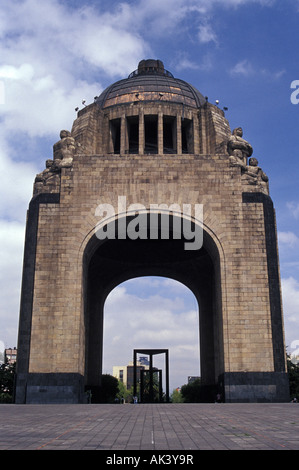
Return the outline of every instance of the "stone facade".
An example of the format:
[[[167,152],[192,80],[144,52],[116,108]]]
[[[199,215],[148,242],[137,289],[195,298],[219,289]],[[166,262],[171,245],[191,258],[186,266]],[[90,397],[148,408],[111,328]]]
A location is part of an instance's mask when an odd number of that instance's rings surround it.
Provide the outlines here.
[[[199,302],[201,333],[202,376],[207,386],[221,387],[227,401],[286,401],[288,394],[275,217],[267,177],[253,156],[252,146],[243,139],[242,130],[232,132],[223,111],[206,100],[184,104],[166,94],[163,87],[165,102],[161,98],[149,99],[144,95],[133,101],[123,96],[109,105],[109,94],[80,110],[70,133],[63,130],[43,173],[37,175],[28,213],[19,333],[16,399],[18,403],[83,402],[84,386],[100,387],[102,352],[103,304],[110,290],[121,281],[139,274],[164,274],[182,281],[194,292]],[[138,203],[148,209],[151,204],[202,204],[204,243],[201,252],[183,253],[176,244],[168,256],[160,245],[153,249],[151,259],[146,259],[144,247],[152,251],[151,240],[140,242],[135,253],[140,253],[139,262],[133,259],[133,245],[104,244],[95,237],[95,229],[100,221],[96,211],[99,204],[111,204],[117,212],[119,196],[125,196],[127,205]],[[133,83],[134,77],[124,81],[124,86]],[[92,358],[92,351],[97,353],[97,359]]]

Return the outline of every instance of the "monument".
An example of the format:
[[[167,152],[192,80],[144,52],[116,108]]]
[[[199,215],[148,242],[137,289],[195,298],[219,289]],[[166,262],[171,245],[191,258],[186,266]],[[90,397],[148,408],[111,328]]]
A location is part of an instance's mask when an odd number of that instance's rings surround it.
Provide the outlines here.
[[[32,198],[28,209],[19,325],[18,354],[15,397],[16,403],[83,403],[85,389],[101,387],[104,302],[111,290],[121,282],[139,276],[165,276],[182,282],[193,292],[198,302],[199,316],[201,378],[203,385],[220,388],[226,402],[287,402],[289,393],[285,350],[275,213],[269,193],[269,181],[253,153],[253,147],[244,139],[242,128],[232,130],[223,112],[189,83],[174,77],[159,60],[143,60],[129,77],[112,84],[89,104],[79,111],[70,131],[63,130],[44,169],[35,179]]]

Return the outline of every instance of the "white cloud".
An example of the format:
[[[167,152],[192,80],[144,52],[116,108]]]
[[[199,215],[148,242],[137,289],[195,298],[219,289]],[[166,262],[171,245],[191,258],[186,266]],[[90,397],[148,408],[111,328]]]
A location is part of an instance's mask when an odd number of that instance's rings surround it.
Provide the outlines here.
[[[33,181],[37,171],[37,167],[33,164],[29,162],[19,161],[15,161],[8,156],[13,152],[3,139],[0,138],[0,160],[1,170],[0,199],[0,217],[4,217],[13,220],[24,223],[25,221],[27,206],[32,195]]]
[[[17,132],[24,132],[33,137],[40,137],[50,135],[56,135],[58,141],[59,135],[59,131],[67,127],[70,129],[75,118],[75,107],[81,104],[83,97],[89,99],[99,93],[99,87],[95,84],[89,84],[83,81],[78,81],[74,86],[69,89],[56,83],[54,76],[49,75],[42,77],[38,77],[35,73],[33,67],[31,67],[33,72],[31,81],[26,78],[11,78],[4,80],[5,86],[5,103],[0,110],[0,117],[2,114],[2,124],[6,131],[8,138],[10,133]]]
[[[16,346],[19,314],[20,292],[24,239],[25,233],[23,224],[19,222],[9,222],[4,220],[0,220],[0,257],[1,261],[0,278],[1,289],[0,302],[0,325],[1,323],[0,339],[5,343],[6,347],[12,347]]]
[[[286,344],[288,351],[290,346],[294,341],[299,340],[299,282],[292,277],[288,277],[290,278],[282,279],[282,291],[283,301],[284,319],[286,335]]]
[[[191,60],[186,52],[178,51],[173,59],[170,63],[171,70],[175,70],[175,71],[179,72],[187,70],[200,71],[209,71],[213,67],[213,63],[210,54],[206,53],[201,57],[200,62],[195,61]]]
[[[23,131],[32,136],[50,135],[72,125],[75,107],[80,105],[83,98],[89,102],[102,91],[102,84],[88,81],[88,73],[96,67],[101,72],[114,76],[129,73],[135,68],[138,60],[144,56],[148,48],[138,33],[131,30],[125,10],[120,9],[114,14],[100,12],[90,6],[79,9],[69,9],[67,5],[54,0],[41,2],[34,0],[11,0],[5,9],[5,23],[2,33],[2,40],[0,44],[0,55],[2,64],[0,68],[0,78],[5,90],[5,104],[0,107],[0,117],[2,117],[2,125],[9,133],[13,130]]]
[[[299,325],[299,282],[292,277],[286,279],[282,279],[282,288],[284,307],[284,312],[289,321],[291,321]]]
[[[238,62],[230,71],[231,74],[234,75],[242,75],[246,76],[250,75],[254,73],[254,70],[251,64],[248,59],[244,59],[244,60]]]
[[[217,42],[217,38],[216,34],[211,25],[212,24],[201,24],[198,29],[198,37],[200,42],[202,43]]]
[[[179,386],[187,382],[188,375],[199,375],[199,334],[198,311],[185,309],[189,297],[193,295],[186,287],[179,283],[170,279],[140,278],[117,287],[109,295],[105,304],[104,325],[104,372],[112,373],[112,365],[126,365],[133,358],[133,349],[150,348],[169,349],[171,387]],[[148,283],[150,294],[143,293],[140,297],[140,280],[144,286]],[[163,363],[164,358],[155,358],[154,365]],[[128,284],[132,293],[135,281],[135,294],[128,292]],[[151,295],[153,286],[156,290],[156,295]],[[168,288],[168,296],[165,295],[164,288]],[[176,298],[172,296],[176,286]]]
[[[273,78],[277,80],[279,79],[284,75],[286,74],[286,70],[284,69],[282,69],[274,73],[273,77],[275,77]]]
[[[82,98],[90,100],[102,90],[101,84],[89,83],[86,71],[95,69],[112,77],[123,76],[135,69],[138,61],[152,53],[144,34],[150,40],[150,31],[156,34],[169,35],[171,31],[187,28],[183,20],[189,16],[197,15],[198,25],[198,38],[200,42],[216,42],[216,35],[211,25],[202,14],[220,4],[224,6],[237,6],[246,2],[240,1],[220,2],[169,0],[163,2],[156,0],[149,2],[140,1],[131,3],[122,2],[112,11],[104,10],[104,6],[84,6],[75,9],[55,0],[45,0],[41,2],[34,0],[12,0],[1,10],[0,25],[3,21],[2,38],[0,45],[1,62],[0,75],[5,85],[5,105],[0,108],[5,128],[11,130],[16,128],[32,135],[49,135],[71,124],[74,116],[73,111],[76,106],[80,105]],[[244,63],[239,63],[235,68],[235,73],[243,73]],[[183,67],[194,68],[195,64],[185,59]]]
[[[265,68],[261,69],[257,67],[254,67],[252,63],[247,59],[243,59],[236,63],[228,72],[233,76],[252,76],[254,75],[259,77],[261,76],[268,79],[274,80],[278,80],[285,74],[285,70],[283,69],[274,72]]]
[[[52,0],[45,0],[41,2],[34,0],[26,0],[22,2],[14,0],[10,3],[14,8],[8,8],[6,15],[6,26],[3,33],[7,34],[7,39],[2,43],[3,61],[12,60],[19,62],[21,57],[27,57],[33,65],[38,61],[39,65],[37,73],[47,75],[46,71],[53,70],[57,81],[66,76],[65,72],[77,75],[87,63],[90,66],[95,65],[111,75],[117,74],[129,69],[143,51],[146,44],[133,27],[134,21],[133,17],[128,15],[125,8],[119,8],[115,11],[110,13],[101,11],[100,7],[85,6],[75,9],[69,8],[67,4]],[[13,41],[9,40],[13,33]],[[16,52],[12,57],[11,52]],[[56,74],[60,69],[60,74]]]
[[[299,239],[295,233],[291,232],[278,232],[278,237],[279,243],[287,246],[291,248],[293,248],[299,244]]]
[[[29,81],[33,78],[34,74],[34,72],[33,67],[29,64],[23,64],[19,67],[15,67],[10,65],[5,65],[1,67],[0,68],[0,78],[3,79],[9,79],[20,80]]]
[[[293,202],[289,202],[286,204],[288,209],[291,213],[294,218],[297,219],[299,218],[299,203],[297,202],[291,201]]]

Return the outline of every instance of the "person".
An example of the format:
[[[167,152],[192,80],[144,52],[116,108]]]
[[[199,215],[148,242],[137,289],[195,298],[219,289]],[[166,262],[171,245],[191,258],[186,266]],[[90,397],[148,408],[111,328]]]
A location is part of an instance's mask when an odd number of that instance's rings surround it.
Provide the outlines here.
[[[221,403],[221,394],[219,393],[217,393],[216,398],[216,403]]]

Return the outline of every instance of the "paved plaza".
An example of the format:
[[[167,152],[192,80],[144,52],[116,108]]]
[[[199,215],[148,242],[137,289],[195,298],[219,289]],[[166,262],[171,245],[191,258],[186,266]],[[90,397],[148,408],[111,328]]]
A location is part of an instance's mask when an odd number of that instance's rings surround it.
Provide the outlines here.
[[[162,450],[190,451],[207,450],[299,450],[299,404],[286,403],[284,404],[167,404],[63,405],[0,405],[0,450],[83,450],[130,451],[146,450],[152,452]]]

